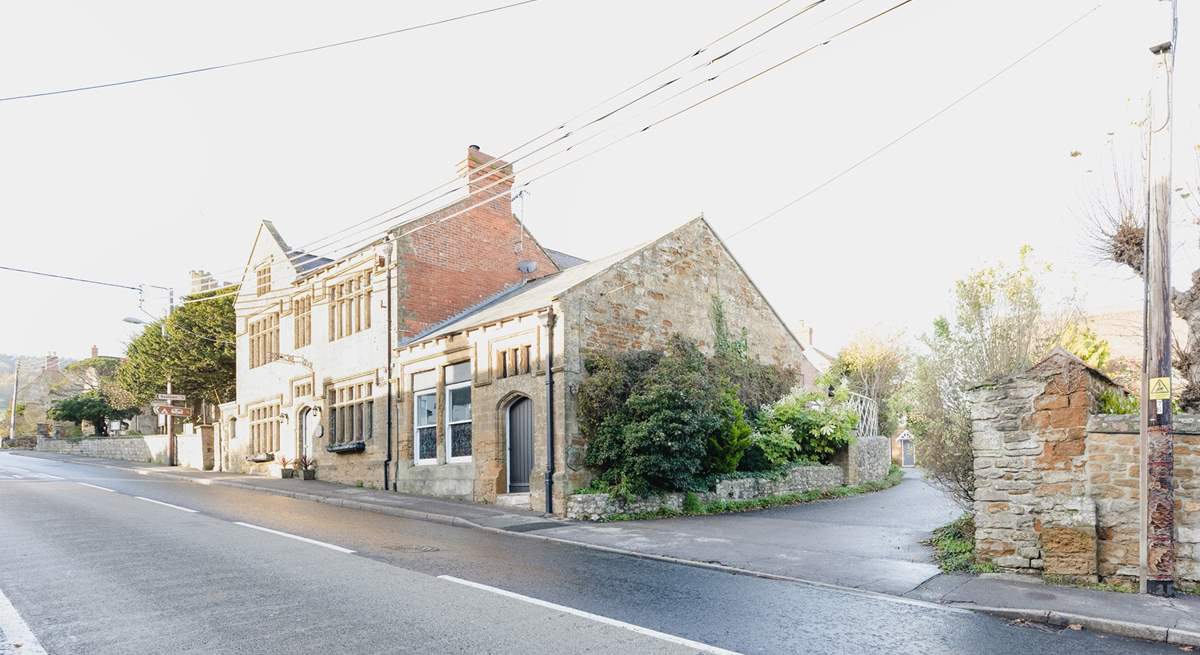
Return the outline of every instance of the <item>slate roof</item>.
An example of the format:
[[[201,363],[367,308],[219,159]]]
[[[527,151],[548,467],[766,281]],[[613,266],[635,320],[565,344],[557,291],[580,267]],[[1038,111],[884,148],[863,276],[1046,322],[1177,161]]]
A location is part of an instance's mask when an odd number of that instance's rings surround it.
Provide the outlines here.
[[[559,251],[547,248],[542,248],[545,252],[559,269],[567,269],[582,264],[587,263],[587,260]]]

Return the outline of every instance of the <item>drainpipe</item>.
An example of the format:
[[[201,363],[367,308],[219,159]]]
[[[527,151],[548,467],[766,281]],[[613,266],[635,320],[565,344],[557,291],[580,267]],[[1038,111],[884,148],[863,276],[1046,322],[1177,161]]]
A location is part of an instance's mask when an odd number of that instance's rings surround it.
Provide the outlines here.
[[[554,459],[554,376],[553,372],[554,360],[554,327],[556,318],[552,308],[546,319],[547,331],[546,386],[547,420],[547,436],[545,482],[546,514],[553,514],[553,475],[555,470]]]
[[[391,487],[389,480],[389,474],[393,456],[392,438],[393,434],[393,345],[392,341],[393,323],[393,288],[392,279],[395,249],[395,244],[389,235],[387,241],[392,242],[387,255],[385,255],[387,283],[387,301],[386,305],[387,317],[386,323],[387,335],[386,341],[387,355],[387,373],[386,446],[386,456],[383,468],[383,489],[388,491]]]

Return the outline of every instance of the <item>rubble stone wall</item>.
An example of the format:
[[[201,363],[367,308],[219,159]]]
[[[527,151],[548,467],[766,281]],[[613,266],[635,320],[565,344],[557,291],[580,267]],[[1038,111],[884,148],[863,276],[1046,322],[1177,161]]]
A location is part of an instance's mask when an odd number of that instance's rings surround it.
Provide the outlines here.
[[[1140,530],[1138,416],[1097,414],[1097,399],[1106,388],[1118,391],[1116,385],[1066,352],[1059,351],[1024,373],[976,388],[971,393],[975,484],[976,556],[1010,572],[1051,574],[1085,580],[1132,578],[1138,575]],[[1182,580],[1200,581],[1200,417],[1176,416],[1175,478],[1178,574]]]

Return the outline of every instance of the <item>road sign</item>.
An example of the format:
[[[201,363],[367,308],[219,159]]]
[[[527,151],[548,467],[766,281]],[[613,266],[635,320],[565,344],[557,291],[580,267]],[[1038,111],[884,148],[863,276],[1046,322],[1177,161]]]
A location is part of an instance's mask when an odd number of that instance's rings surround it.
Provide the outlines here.
[[[163,405],[154,407],[156,414],[164,416],[185,417],[191,416],[192,412],[191,408],[185,407],[181,407],[167,406]]]
[[[1171,377],[1156,377],[1149,380],[1149,396],[1151,400],[1167,400],[1171,398]]]
[[[186,401],[186,395],[178,394],[161,393],[156,396],[157,400],[166,401]]]

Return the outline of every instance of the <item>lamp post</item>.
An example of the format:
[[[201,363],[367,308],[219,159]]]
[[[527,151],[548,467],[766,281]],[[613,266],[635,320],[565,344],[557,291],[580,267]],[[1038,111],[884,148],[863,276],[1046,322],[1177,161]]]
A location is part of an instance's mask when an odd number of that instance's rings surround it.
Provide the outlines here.
[[[173,417],[170,413],[166,415],[166,433],[168,437],[168,465],[172,466],[176,465],[176,441],[174,433]],[[165,341],[167,334],[166,322],[175,309],[174,296],[174,289],[153,285],[141,285],[157,289],[168,291],[169,300],[168,311],[166,315],[160,319],[161,334]],[[138,317],[130,316],[123,319],[127,323],[143,325],[149,324],[149,322]],[[169,395],[173,393],[172,379],[169,370],[166,375],[166,393]],[[155,317],[143,308],[144,294],[139,299],[139,309],[153,318]]]

